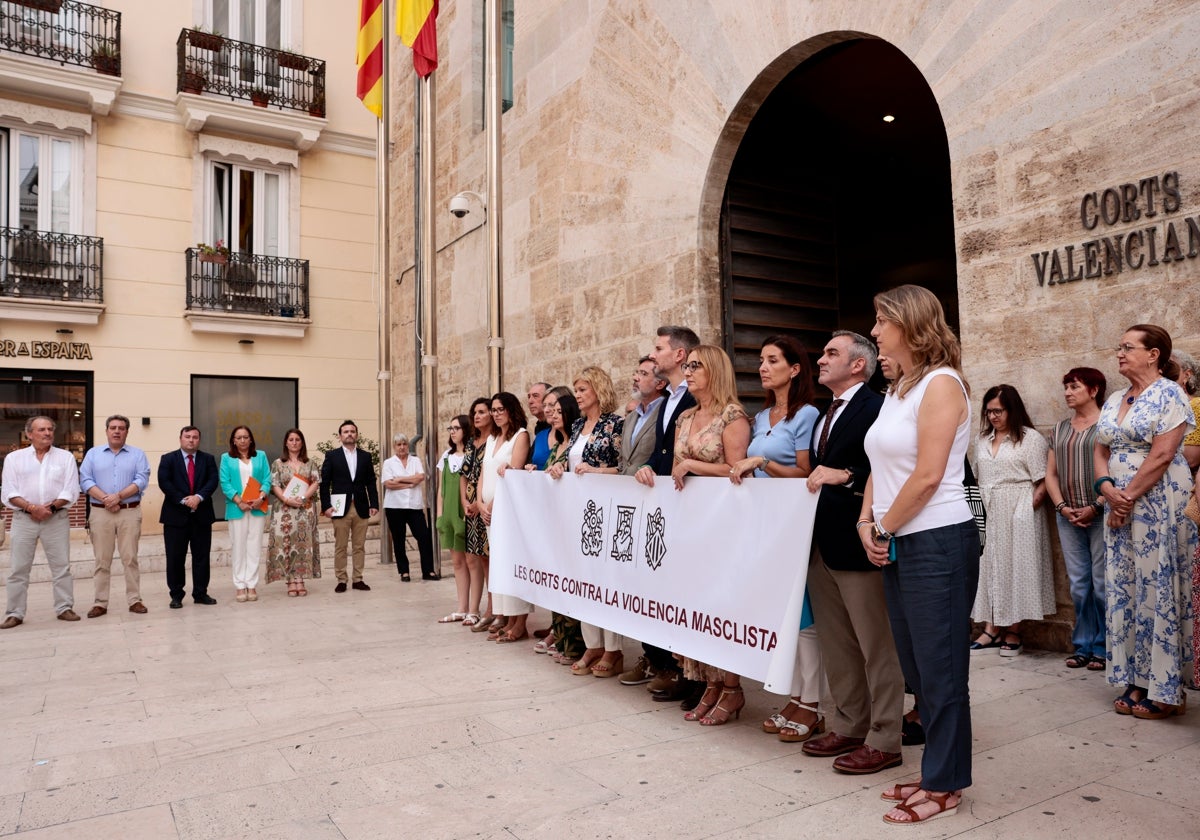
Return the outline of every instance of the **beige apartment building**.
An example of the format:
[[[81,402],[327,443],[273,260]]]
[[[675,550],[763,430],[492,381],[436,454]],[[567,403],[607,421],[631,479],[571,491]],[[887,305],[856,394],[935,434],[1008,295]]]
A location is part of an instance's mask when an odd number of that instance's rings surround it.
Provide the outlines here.
[[[249,424],[260,447],[275,458],[285,429],[298,424],[312,449],[334,435],[342,418],[354,417],[365,435],[377,439],[376,120],[355,98],[353,49],[358,19],[349,5],[318,0],[112,0],[97,6],[71,0],[0,0],[0,371],[0,434],[6,451],[21,445],[25,418],[43,412],[58,420],[58,441],[81,458],[87,447],[104,442],[104,417],[120,413],[132,419],[130,442],[147,450],[152,465],[178,442],[179,427],[193,422],[203,430],[203,449],[224,452],[232,425]],[[147,495],[144,531],[156,531],[160,495],[154,489]]]
[[[833,328],[869,330],[875,291],[910,281],[937,291],[963,340],[967,373],[977,395],[997,382],[1017,385],[1041,428],[1063,417],[1060,376],[1076,364],[1095,366],[1118,382],[1112,348],[1126,325],[1148,321],[1164,325],[1183,349],[1199,352],[1200,260],[1200,5],[1146,0],[596,0],[507,3],[505,83],[512,104],[502,118],[503,197],[486,209],[489,223],[502,213],[504,386],[520,394],[530,381],[568,382],[585,364],[601,364],[623,383],[660,323],[686,323],[733,354],[747,404],[758,405],[757,353],[762,338],[781,331],[796,334],[815,353]],[[463,189],[485,193],[483,0],[442,0],[436,85],[436,207],[440,421],[465,408],[487,384],[486,236],[479,207],[460,220],[447,213],[450,198]],[[393,171],[393,276],[412,264],[412,84],[408,76],[394,80]],[[396,416],[412,416],[415,366],[411,342],[394,341]],[[413,322],[411,281],[394,297],[394,330]]]

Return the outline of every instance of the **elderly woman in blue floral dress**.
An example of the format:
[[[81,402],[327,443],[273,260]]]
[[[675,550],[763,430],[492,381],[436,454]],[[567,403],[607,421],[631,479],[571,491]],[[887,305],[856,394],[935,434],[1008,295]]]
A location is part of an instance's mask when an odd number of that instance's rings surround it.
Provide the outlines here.
[[[1107,606],[1109,682],[1126,686],[1124,694],[1113,701],[1116,713],[1157,720],[1185,712],[1185,682],[1192,674],[1191,547],[1197,538],[1194,524],[1183,515],[1191,485],[1191,474],[1181,449],[1184,436],[1196,423],[1185,392],[1175,381],[1178,367],[1171,359],[1171,338],[1163,328],[1146,323],[1127,328],[1117,348],[1118,370],[1132,384],[1110,396],[1101,412],[1097,429],[1095,488],[1106,501]]]

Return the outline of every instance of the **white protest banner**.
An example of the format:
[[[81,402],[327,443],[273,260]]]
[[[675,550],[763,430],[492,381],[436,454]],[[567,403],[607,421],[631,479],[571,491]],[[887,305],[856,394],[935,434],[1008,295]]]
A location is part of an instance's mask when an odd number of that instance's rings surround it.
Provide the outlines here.
[[[763,682],[767,689],[784,695],[790,691],[817,497],[802,480],[749,478],[738,486],[722,478],[688,477],[681,492],[676,490],[670,477],[659,477],[651,489],[629,477],[567,474],[556,481],[544,473],[508,470],[498,484],[490,533],[490,589]]]

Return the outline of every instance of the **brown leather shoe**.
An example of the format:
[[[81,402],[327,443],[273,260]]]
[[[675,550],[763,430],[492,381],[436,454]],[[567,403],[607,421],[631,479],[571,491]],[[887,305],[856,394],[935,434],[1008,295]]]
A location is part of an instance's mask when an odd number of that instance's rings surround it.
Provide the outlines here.
[[[142,614],[148,613],[148,610],[140,600],[129,606],[129,610],[131,613]]]
[[[22,624],[23,623],[23,619],[13,616],[8,616],[0,625],[0,630],[11,629]]]
[[[57,615],[58,620],[75,622],[80,620],[80,616],[75,613],[72,609],[68,608]]]
[[[107,613],[107,608],[99,605],[96,605],[91,608],[87,614],[87,618],[95,618],[103,616]]]
[[[651,680],[647,683],[647,690],[652,693],[660,693],[670,691],[676,688],[682,677],[681,671],[665,671],[659,673]]]
[[[831,732],[821,737],[807,740],[801,748],[804,753],[811,756],[828,757],[836,756],[851,752],[864,744],[864,738],[851,738],[842,736],[835,732]]]
[[[851,753],[840,756],[833,763],[833,769],[841,773],[861,775],[875,773],[887,768],[903,764],[903,759],[901,753],[887,753],[876,750],[864,744]]]

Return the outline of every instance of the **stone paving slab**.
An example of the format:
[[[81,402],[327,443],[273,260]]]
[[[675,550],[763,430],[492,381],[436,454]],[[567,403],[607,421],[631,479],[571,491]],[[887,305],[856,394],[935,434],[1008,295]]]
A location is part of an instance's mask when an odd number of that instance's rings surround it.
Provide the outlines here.
[[[311,583],[308,598],[287,598],[283,585],[261,586],[259,603],[236,604],[226,570],[214,570],[215,606],[169,610],[162,575],[143,576],[147,616],[118,612],[71,625],[53,620],[49,584],[32,584],[26,625],[0,634],[0,837],[65,838],[104,836],[218,840],[222,838],[517,838],[875,838],[879,836],[993,838],[1085,837],[1091,840],[1144,832],[1192,838],[1200,825],[1200,713],[1154,723],[1114,715],[1104,675],[1066,670],[1061,655],[1030,651],[1012,660],[983,654],[972,659],[976,782],[956,816],[911,829],[886,827],[879,794],[887,784],[919,774],[921,747],[904,748],[904,765],[870,777],[846,777],[760,730],[759,723],[781,703],[750,683],[743,717],[721,728],[686,723],[674,704],[652,704],[644,688],[573,675],[524,643],[500,646],[436,618],[453,608],[454,581],[402,583],[392,567],[367,563],[372,592],[333,593],[333,574]],[[539,611],[530,626],[546,626],[549,617]],[[629,640],[625,660],[636,659],[638,647]]]

